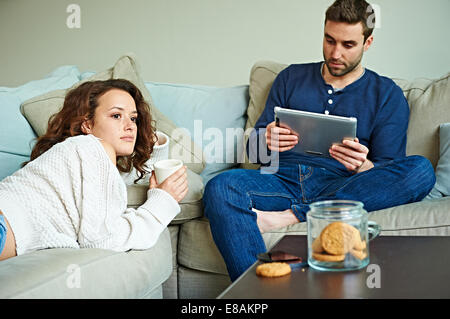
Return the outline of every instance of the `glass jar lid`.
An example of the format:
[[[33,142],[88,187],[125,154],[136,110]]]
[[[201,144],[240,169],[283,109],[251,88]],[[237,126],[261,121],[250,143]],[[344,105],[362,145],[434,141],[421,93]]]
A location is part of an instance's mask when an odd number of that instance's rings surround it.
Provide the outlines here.
[[[308,213],[311,217],[329,219],[334,219],[338,220],[347,219],[358,218],[367,213],[363,208],[364,204],[362,202],[349,200],[329,200],[327,201],[323,201],[315,202],[309,205],[310,209]]]

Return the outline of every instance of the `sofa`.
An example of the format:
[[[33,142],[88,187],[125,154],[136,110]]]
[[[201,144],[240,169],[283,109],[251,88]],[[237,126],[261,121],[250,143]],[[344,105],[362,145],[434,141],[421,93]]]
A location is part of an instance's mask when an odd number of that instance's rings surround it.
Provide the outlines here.
[[[29,156],[34,138],[44,133],[48,119],[62,104],[66,90],[86,80],[114,78],[127,78],[138,86],[149,103],[158,130],[162,131],[170,137],[169,156],[182,159],[188,167],[189,192],[180,204],[181,211],[161,235],[156,245],[150,249],[141,251],[135,250],[120,253],[99,249],[49,249],[37,251],[0,262],[0,298],[163,298],[170,299],[215,298],[231,284],[223,259],[213,241],[208,221],[203,215],[202,199],[204,186],[213,177],[228,169],[242,168],[257,169],[257,165],[249,163],[243,152],[246,138],[262,111],[273,80],[288,65],[270,61],[259,61],[251,68],[249,84],[223,88],[195,85],[148,82],[141,78],[136,57],[132,54],[125,54],[113,66],[105,71],[80,72],[76,66],[61,66],[43,79],[35,80],[16,88],[0,88],[0,106],[8,110],[0,126],[0,179],[14,173]],[[437,179],[435,187],[423,201],[369,213],[369,219],[381,225],[381,236],[450,236],[450,142],[450,101],[450,72],[438,79],[394,80],[403,90],[411,109],[407,149],[407,155],[417,154],[427,157],[435,168]],[[299,223],[263,234],[268,250],[286,234],[306,234],[306,223]],[[129,207],[136,207],[145,201],[147,185],[132,185],[127,188]]]

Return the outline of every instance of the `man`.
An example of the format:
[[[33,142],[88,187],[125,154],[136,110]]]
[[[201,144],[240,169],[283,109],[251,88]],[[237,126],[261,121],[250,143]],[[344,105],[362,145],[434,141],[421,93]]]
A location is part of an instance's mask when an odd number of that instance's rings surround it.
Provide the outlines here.
[[[368,3],[363,0],[337,0],[326,12],[323,46],[324,62],[291,65],[280,73],[275,80],[268,97],[264,111],[255,125],[256,130],[249,140],[249,153],[263,139],[269,151],[279,156],[279,169],[272,174],[262,174],[261,170],[231,170],[217,176],[206,185],[204,197],[205,214],[209,219],[214,240],[225,261],[230,277],[233,281],[256,261],[256,255],[267,250],[260,233],[306,220],[306,214],[311,203],[322,200],[344,199],[361,201],[368,212],[421,200],[429,193],[435,182],[434,170],[429,161],[421,156],[406,157],[406,138],[409,116],[409,106],[400,88],[391,80],[363,67],[361,63],[364,52],[368,50],[373,42],[372,11]],[[276,126],[274,120],[274,106],[358,118],[357,138],[343,142],[330,148],[330,158],[301,155],[290,150],[301,140],[288,129]]]

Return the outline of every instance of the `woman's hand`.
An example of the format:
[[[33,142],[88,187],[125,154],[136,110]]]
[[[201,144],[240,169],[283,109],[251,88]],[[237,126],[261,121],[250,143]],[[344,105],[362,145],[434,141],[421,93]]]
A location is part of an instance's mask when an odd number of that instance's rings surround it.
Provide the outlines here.
[[[359,143],[359,139],[356,138],[353,140],[344,139],[341,145],[333,145],[329,151],[331,156],[338,161],[344,165],[349,171],[353,171],[355,173],[359,173],[370,169],[374,167],[373,163],[369,160],[367,158],[369,151],[367,147]]]
[[[282,152],[290,150],[295,147],[298,142],[298,136],[294,134],[287,128],[280,127],[276,126],[276,122],[275,121],[268,124],[266,128],[265,136],[266,140],[266,143],[270,151]]]
[[[179,203],[186,195],[188,191],[187,169],[185,165],[178,170],[170,176],[164,180],[162,184],[157,184],[156,177],[153,171],[150,180],[149,187],[150,189],[157,188],[161,189],[167,192]]]

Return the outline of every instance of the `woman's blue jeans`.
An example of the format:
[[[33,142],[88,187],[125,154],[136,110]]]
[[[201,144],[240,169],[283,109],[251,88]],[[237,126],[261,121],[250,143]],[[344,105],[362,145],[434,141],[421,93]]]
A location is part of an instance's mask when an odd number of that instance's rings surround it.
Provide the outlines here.
[[[255,262],[257,254],[267,251],[256,221],[256,215],[252,208],[264,211],[281,211],[291,208],[300,222],[305,222],[310,203],[323,200],[344,199],[361,201],[368,212],[422,200],[431,190],[435,183],[435,175],[432,165],[426,158],[419,156],[411,156],[391,161],[364,172],[350,176],[341,176],[323,168],[292,164],[288,165],[280,165],[278,172],[271,174],[261,174],[260,170],[233,169],[216,176],[207,183],[203,198],[205,209],[205,215],[209,220],[213,238],[225,261],[232,282]]]
[[[0,254],[1,254],[4,248],[6,242],[7,232],[6,222],[3,215],[1,213],[0,216]]]

